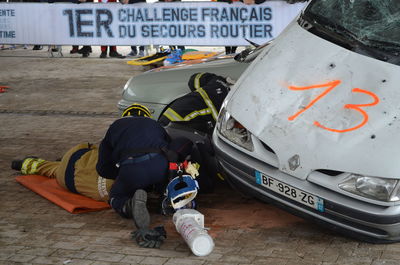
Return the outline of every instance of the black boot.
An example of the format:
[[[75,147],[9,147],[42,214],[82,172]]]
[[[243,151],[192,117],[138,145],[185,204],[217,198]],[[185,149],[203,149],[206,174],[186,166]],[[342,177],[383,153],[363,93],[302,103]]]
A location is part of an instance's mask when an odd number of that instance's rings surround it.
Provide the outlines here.
[[[70,54],[73,54],[78,53],[79,49],[78,50],[78,46],[72,46],[72,49],[70,50]]]
[[[40,164],[44,162],[44,160],[34,156],[28,156],[30,157],[26,157],[22,160],[13,160],[11,164],[11,168],[18,171],[21,171],[21,173],[26,174],[35,174],[36,172],[36,167]],[[26,162],[26,165],[23,164]]]
[[[110,57],[118,58],[123,59],[126,57],[124,56],[121,54],[120,55],[117,51],[110,51],[109,54]]]
[[[22,166],[24,160],[16,160],[12,161],[11,165],[11,169],[19,171],[21,170]]]
[[[78,53],[81,54],[87,54],[91,52],[91,47],[89,46],[83,46],[82,48],[78,50]]]
[[[147,199],[147,195],[146,191],[140,189],[135,192],[135,193],[133,197],[126,201],[126,202],[123,208],[123,211],[128,218],[132,218],[137,228],[140,229],[148,228],[150,224],[150,216],[148,210],[146,206]]]

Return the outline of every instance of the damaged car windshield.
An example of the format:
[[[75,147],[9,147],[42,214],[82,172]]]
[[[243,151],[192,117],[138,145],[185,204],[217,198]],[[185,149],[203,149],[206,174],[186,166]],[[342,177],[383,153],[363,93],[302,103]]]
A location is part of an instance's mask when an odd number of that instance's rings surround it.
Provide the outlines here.
[[[386,61],[390,61],[390,57],[398,56],[400,53],[400,0],[318,0],[311,3],[306,10],[303,17],[315,27],[323,27],[335,34],[340,36],[342,40],[346,40],[350,43],[355,43],[364,47],[389,54],[389,57],[386,57]],[[369,56],[380,57],[378,53],[369,52]],[[351,48],[360,49],[360,46],[351,46]]]

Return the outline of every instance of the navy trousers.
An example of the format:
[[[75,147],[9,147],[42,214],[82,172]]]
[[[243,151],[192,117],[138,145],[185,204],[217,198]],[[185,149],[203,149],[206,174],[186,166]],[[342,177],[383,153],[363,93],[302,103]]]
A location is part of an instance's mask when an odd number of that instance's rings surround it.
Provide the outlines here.
[[[125,213],[123,213],[123,207],[126,201],[132,197],[136,190],[149,188],[153,185],[164,186],[168,179],[168,162],[165,156],[161,154],[158,154],[143,161],[128,163],[122,162],[119,170],[119,174],[114,183],[110,191],[110,204],[112,208],[122,216],[126,217]]]

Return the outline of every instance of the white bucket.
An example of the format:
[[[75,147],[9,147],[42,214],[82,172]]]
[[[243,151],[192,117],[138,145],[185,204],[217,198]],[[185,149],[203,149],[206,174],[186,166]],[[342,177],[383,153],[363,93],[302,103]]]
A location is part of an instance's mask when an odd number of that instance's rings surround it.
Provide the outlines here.
[[[181,235],[184,239],[192,251],[196,256],[204,256],[209,255],[212,251],[214,247],[214,243],[212,238],[204,228],[204,215],[197,211],[193,209],[183,209],[177,211],[173,216],[173,221],[175,225],[177,230]]]

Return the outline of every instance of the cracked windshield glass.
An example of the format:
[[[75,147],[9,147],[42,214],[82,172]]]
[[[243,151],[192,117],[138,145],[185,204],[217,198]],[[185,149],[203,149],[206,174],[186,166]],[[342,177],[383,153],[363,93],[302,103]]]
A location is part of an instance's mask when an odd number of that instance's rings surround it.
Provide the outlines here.
[[[400,50],[400,0],[384,0],[380,1],[374,0],[319,0],[311,3],[307,10],[305,15],[312,20],[313,25],[318,24],[336,33],[349,40],[356,41],[368,47],[390,53],[398,57]]]

